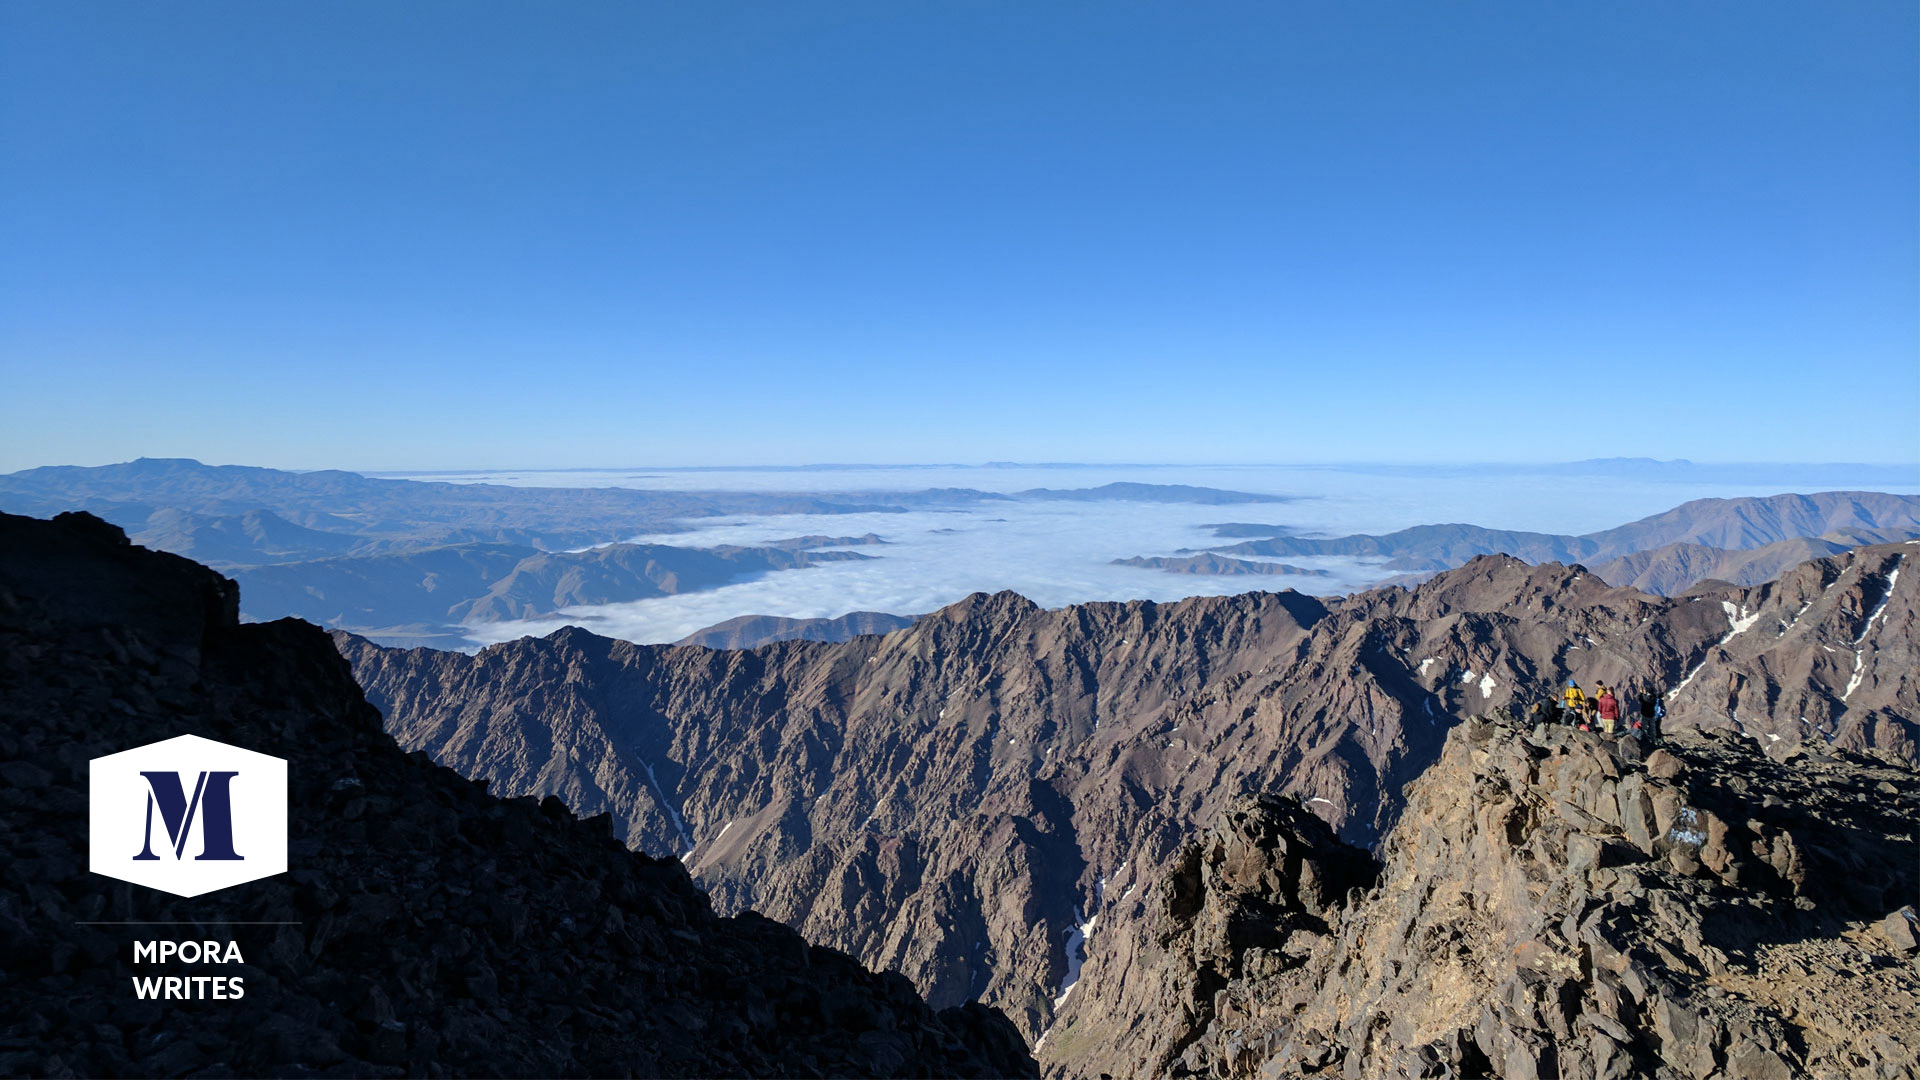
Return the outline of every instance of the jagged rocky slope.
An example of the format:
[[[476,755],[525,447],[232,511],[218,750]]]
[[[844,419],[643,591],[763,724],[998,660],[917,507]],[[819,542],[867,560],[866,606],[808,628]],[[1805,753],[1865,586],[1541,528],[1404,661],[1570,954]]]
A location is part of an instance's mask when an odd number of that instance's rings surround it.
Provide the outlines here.
[[[835,644],[791,642],[740,652],[633,645],[571,629],[466,654],[387,650],[342,634],[335,637],[399,741],[509,792],[554,793],[587,812],[611,811],[617,833],[642,851],[681,853],[724,911],[753,907],[879,967],[905,972],[939,1006],[977,999],[1002,1007],[1055,1068],[1072,1068],[1056,1040],[1041,1041],[1137,917],[1112,901],[1157,882],[1182,846],[1242,791],[1296,794],[1350,843],[1374,844],[1399,814],[1401,789],[1433,763],[1457,718],[1551,694],[1565,677],[1671,687],[1674,726],[1744,731],[1779,752],[1802,743],[1881,752],[1913,762],[1919,685],[1913,653],[1920,580],[1897,572],[1912,546],[1894,544],[1816,561],[1765,587],[1710,590],[1672,601],[1614,587],[1579,569],[1486,556],[1412,590],[1384,589],[1328,602],[1290,592],[1043,610],[1012,594],[972,597],[896,633]]]
[[[1337,840],[1297,803],[1267,796],[1240,798],[1177,856],[1169,877],[1127,901],[1137,912],[1124,943],[1095,959],[1050,1039],[1057,1069],[1086,1075],[1596,1078],[1912,1077],[1920,1074],[1920,957],[1912,904],[1920,887],[1920,777],[1881,758],[1819,747],[1772,760],[1740,735],[1686,733],[1648,755],[1575,730],[1471,720],[1453,732],[1439,761],[1411,786],[1406,810],[1374,860]]]
[[[718,918],[679,863],[626,851],[603,818],[579,820],[557,801],[508,800],[394,745],[323,632],[300,621],[240,625],[234,584],[186,560],[130,546],[119,529],[82,514],[45,522],[0,514],[0,859],[8,869],[0,888],[0,1074],[19,1075],[1023,1075],[1035,1068],[1012,1025],[980,1005],[934,1012],[901,976],[875,974],[759,915]],[[87,873],[88,759],[189,732],[289,759],[290,872],[188,901]],[[130,991],[132,941],[155,937],[240,940],[245,965],[164,973],[243,976],[245,998],[229,1002],[141,1002]],[[193,921],[183,928],[82,925],[132,919]]]

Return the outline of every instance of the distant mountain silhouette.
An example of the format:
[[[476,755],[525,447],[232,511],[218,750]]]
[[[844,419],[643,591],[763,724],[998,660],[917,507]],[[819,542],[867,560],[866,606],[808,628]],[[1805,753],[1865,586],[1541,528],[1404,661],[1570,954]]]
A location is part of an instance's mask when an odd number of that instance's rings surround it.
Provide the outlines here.
[[[653,545],[615,544],[579,552],[544,552],[518,545],[466,544],[389,554],[228,569],[241,586],[243,613],[257,619],[295,615],[329,627],[349,629],[391,644],[454,646],[465,640],[459,624],[540,617],[567,606],[616,603],[712,588],[762,573],[872,557],[853,552],[734,547],[700,549]]]
[[[130,538],[144,546],[183,555],[212,566],[249,565],[312,558],[316,554],[345,554],[374,547],[375,543],[353,535],[310,528],[291,522],[269,510],[251,510],[237,515],[208,516],[177,508],[163,508],[149,513],[142,526],[130,532]]]
[[[1762,498],[1703,499],[1612,529],[1581,535],[1495,530],[1467,524],[1423,525],[1384,535],[1359,534],[1330,539],[1279,536],[1206,549],[1224,554],[1272,557],[1341,556],[1381,559],[1384,570],[1404,572],[1438,571],[1461,565],[1480,554],[1508,554],[1530,562],[1596,563],[1671,544],[1694,544],[1734,550],[1750,549],[1789,539],[1818,536],[1844,529],[1920,529],[1920,497],[1871,492],[1841,491],[1807,495],[1785,494]]]
[[[868,559],[873,557],[849,551],[812,551],[755,547],[683,548],[646,544],[615,544],[580,552],[531,554],[489,587],[485,595],[451,609],[456,621],[489,621],[530,618],[553,613],[563,607],[615,603],[711,588],[763,572],[801,568],[825,563]]]
[[[732,618],[695,632],[679,640],[676,644],[722,649],[748,649],[783,641],[800,640],[835,643],[846,641],[858,636],[889,633],[912,625],[918,616],[901,616],[878,612],[858,611],[837,617],[800,619],[761,615],[745,615]]]
[[[1189,556],[1135,557],[1111,560],[1112,564],[1160,570],[1168,573],[1194,575],[1242,576],[1290,576],[1323,577],[1330,576],[1327,570],[1305,568],[1279,562],[1246,560],[1210,553]]]
[[[1029,489],[1014,494],[1017,499],[1040,501],[1130,501],[1216,505],[1248,503],[1277,503],[1293,501],[1293,496],[1258,494],[1185,485],[1164,485],[1119,482],[1086,489]]]
[[[1087,489],[1035,489],[1011,494],[963,488],[833,493],[646,490],[615,487],[569,489],[375,478],[338,470],[295,472],[245,466],[211,466],[189,459],[144,459],[102,467],[51,466],[0,475],[0,510],[43,517],[71,510],[86,510],[136,533],[153,527],[148,537],[164,550],[199,542],[189,521],[148,523],[155,512],[169,509],[203,518],[228,518],[265,510],[303,528],[376,542],[365,550],[381,552],[479,542],[517,544],[553,552],[625,540],[640,534],[686,531],[698,519],[732,515],[903,513],[911,510],[1021,501],[1136,501],[1218,504],[1281,502],[1284,497],[1179,485],[1122,483]],[[309,536],[304,547],[276,541],[250,560],[243,547],[215,545],[232,565],[329,557],[344,553],[336,536]]]

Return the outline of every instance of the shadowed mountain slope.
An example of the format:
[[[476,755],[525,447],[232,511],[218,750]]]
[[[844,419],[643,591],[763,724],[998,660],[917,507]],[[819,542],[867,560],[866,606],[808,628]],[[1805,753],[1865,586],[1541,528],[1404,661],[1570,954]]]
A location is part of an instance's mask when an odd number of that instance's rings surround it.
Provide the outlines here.
[[[874,974],[758,915],[718,919],[679,863],[626,851],[601,819],[579,820],[557,801],[506,800],[393,744],[323,631],[295,620],[240,625],[234,583],[183,559],[130,546],[119,530],[82,514],[47,522],[0,514],[0,775],[7,814],[0,832],[0,948],[7,954],[5,1006],[0,1009],[0,1071],[10,1075],[558,1076],[563,1075],[1025,1075],[1034,1067],[1005,1018],[977,1006],[934,1013],[900,976]],[[288,759],[290,872],[188,900],[88,874],[88,760],[189,732]],[[128,984],[132,941],[156,936],[154,928],[111,925],[125,920],[178,920],[188,927],[165,935],[239,940],[246,961],[212,973],[245,978],[244,998],[204,1003],[137,1001]]]
[[[612,812],[618,833],[641,850],[681,852],[724,910],[753,907],[915,981],[936,1005],[980,999],[1003,1007],[1031,1040],[1052,1026],[1085,956],[1099,958],[1122,915],[1099,915],[1107,896],[1156,881],[1180,846],[1242,790],[1295,794],[1350,842],[1374,844],[1400,813],[1402,788],[1438,758],[1446,732],[1460,717],[1553,694],[1564,678],[1671,688],[1674,726],[1743,730],[1771,745],[1830,744],[1914,759],[1917,680],[1912,654],[1920,579],[1896,573],[1911,547],[1893,544],[1815,561],[1770,586],[1720,589],[1672,601],[1613,587],[1582,569],[1485,556],[1413,590],[1383,589],[1329,602],[1289,592],[1042,609],[1013,594],[977,595],[891,634],[835,644],[788,642],[740,652],[634,645],[571,629],[464,654],[386,650],[341,634],[335,637],[399,741],[509,792],[557,793],[577,807]]]

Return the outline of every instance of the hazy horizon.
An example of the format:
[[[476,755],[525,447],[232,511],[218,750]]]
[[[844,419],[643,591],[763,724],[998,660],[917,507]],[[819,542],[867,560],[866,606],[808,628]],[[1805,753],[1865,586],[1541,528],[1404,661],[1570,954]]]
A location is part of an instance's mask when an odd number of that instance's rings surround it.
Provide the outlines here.
[[[291,472],[341,471],[382,478],[434,478],[509,474],[600,474],[622,472],[815,472],[857,470],[1001,469],[1005,470],[1261,468],[1428,471],[1458,469],[1517,470],[1590,466],[1703,470],[1768,469],[1805,470],[1817,469],[1920,470],[1920,456],[1912,460],[1665,459],[1635,455],[1584,458],[1413,460],[1364,459],[1095,461],[1091,460],[1020,461],[1014,460],[944,461],[828,461],[789,463],[758,461],[616,464],[516,465],[470,465],[427,468],[402,465],[303,464],[293,465],[254,460],[211,461],[186,455],[148,453],[129,458],[13,463],[0,456],[0,474],[50,467],[96,468],[129,464],[141,459],[195,461],[202,465],[268,468]]]

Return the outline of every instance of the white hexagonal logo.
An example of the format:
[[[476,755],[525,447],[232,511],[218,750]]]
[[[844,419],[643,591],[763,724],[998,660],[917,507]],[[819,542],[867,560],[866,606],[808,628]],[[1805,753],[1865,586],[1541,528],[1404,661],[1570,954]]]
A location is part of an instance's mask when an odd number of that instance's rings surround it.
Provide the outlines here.
[[[90,871],[189,898],[287,871],[287,761],[189,734],[94,759],[90,763]]]

